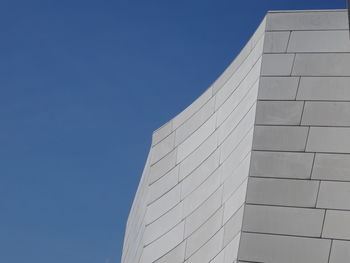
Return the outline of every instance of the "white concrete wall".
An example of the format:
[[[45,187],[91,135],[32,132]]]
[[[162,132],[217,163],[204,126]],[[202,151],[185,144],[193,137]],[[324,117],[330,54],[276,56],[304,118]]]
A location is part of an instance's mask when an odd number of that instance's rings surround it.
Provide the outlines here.
[[[152,146],[130,214],[126,230],[122,263],[144,263],[159,262],[176,263],[209,262],[222,263],[245,262],[274,263],[324,263],[350,262],[350,52],[350,43],[347,29],[348,25],[345,11],[306,11],[302,12],[270,12],[242,51],[217,81],[186,109],[154,133]]]

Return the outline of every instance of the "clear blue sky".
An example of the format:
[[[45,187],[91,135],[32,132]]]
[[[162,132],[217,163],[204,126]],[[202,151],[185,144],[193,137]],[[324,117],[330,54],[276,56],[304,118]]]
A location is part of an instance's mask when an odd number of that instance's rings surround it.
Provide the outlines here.
[[[249,38],[262,19],[267,10],[344,8],[346,0],[252,0],[248,1],[208,0],[147,1],[117,0],[58,0],[54,1],[2,0],[0,4],[0,232],[0,263],[117,263],[120,259],[125,224],[151,141],[151,132],[178,113],[209,86],[233,59]]]

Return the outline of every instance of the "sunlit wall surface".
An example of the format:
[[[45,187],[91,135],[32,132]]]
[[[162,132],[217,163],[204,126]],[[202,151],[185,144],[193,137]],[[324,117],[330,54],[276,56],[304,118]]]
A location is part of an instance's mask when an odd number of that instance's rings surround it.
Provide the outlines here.
[[[339,263],[350,262],[350,47],[347,11],[326,11],[270,12],[238,56],[213,85],[185,110],[154,133],[152,145],[127,224],[122,259],[122,263],[181,263],[222,263],[245,262],[274,263]]]

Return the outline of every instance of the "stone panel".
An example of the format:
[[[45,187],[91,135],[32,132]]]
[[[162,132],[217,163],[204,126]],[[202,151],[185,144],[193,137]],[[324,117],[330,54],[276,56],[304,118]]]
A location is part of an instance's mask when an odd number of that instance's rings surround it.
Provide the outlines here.
[[[194,114],[208,101],[209,101],[212,96],[212,88],[209,88],[197,99],[189,106],[179,114],[172,120],[173,124],[173,130],[177,129],[181,124],[182,124]]]
[[[247,178],[249,174],[249,169],[251,156],[249,153],[245,158],[234,171],[232,171],[224,181],[223,186],[224,191],[223,194],[223,201],[226,201],[238,188]]]
[[[274,179],[268,178],[250,178],[249,180],[247,197],[246,198],[246,203],[251,204],[272,205],[304,207],[315,207],[318,189],[319,187],[319,182],[315,181],[305,180]]]
[[[350,88],[349,90],[350,82],[350,77],[302,77],[300,81],[300,85],[297,96],[297,100],[317,100],[340,101],[350,101]]]
[[[258,80],[260,75],[260,66],[261,68],[260,62],[259,64],[255,64],[254,66],[242,80],[238,83],[237,83],[232,92],[228,97],[221,105],[217,107],[218,115],[218,126],[220,125],[241,102],[247,95],[254,85]]]
[[[231,197],[225,202],[224,207],[224,213],[223,222],[226,223],[241,207],[244,203],[246,195],[247,187],[247,179],[246,181],[241,184],[241,185]]]
[[[254,86],[243,99],[237,107],[233,110],[225,121],[217,128],[218,134],[218,140],[219,144],[223,144],[222,143],[237,126],[244,117],[251,109],[255,111],[256,105],[258,86],[258,81]]]
[[[302,121],[302,125],[321,126],[350,126],[350,102],[306,102],[305,104]]]
[[[274,152],[254,151],[252,154],[251,166],[250,171],[250,176],[255,177],[289,178],[304,179],[308,179],[311,177],[311,173],[314,155],[315,154],[309,153],[302,153],[280,152]]]
[[[154,145],[158,143],[169,135],[172,131],[172,121],[169,121],[169,122],[165,124],[161,127],[155,131],[154,132],[152,136],[152,145]]]
[[[350,241],[347,241],[333,240],[332,246],[332,250],[330,255],[330,259],[329,263],[339,263],[350,262]]]
[[[251,52],[251,53],[248,57],[242,64],[240,68],[238,69],[218,92],[216,95],[216,103],[215,108],[216,110],[220,108],[222,104],[226,101],[237,88],[240,84],[246,77],[249,73],[250,71],[259,72],[260,70],[261,64],[261,60],[258,56],[257,58],[255,52]],[[258,52],[259,56],[261,56],[262,52],[262,46],[260,52]]]
[[[264,54],[262,60],[262,67],[261,72],[262,76],[288,76],[291,74],[292,70],[293,63],[295,55],[293,54]]]
[[[220,158],[221,160],[225,160],[239,144],[242,140],[254,126],[255,114],[255,107],[254,107],[249,110],[249,111],[243,118],[232,132],[225,140],[220,147]]]
[[[314,152],[337,153],[350,153],[350,128],[318,127],[311,127],[307,143],[306,151]]]
[[[257,125],[298,125],[300,124],[303,108],[304,103],[300,101],[259,101],[257,105],[256,122]]]
[[[227,159],[223,161],[222,165],[223,169],[222,177],[222,181],[225,181],[237,168],[249,153],[250,153],[252,145],[253,134],[253,130],[251,130],[242,140],[239,144],[232,152],[228,157]]]
[[[180,163],[179,180],[181,181],[197,168],[216,150],[217,146],[217,135],[218,134],[214,133],[202,144],[184,160]]]
[[[190,118],[179,127],[176,129],[175,144],[175,145],[179,145],[182,142],[194,132],[210,118],[214,112],[215,101],[214,97],[207,102]]]
[[[170,251],[181,243],[183,239],[184,224],[182,221],[181,223],[157,240],[144,248],[140,263],[152,263],[156,260],[160,258],[168,252]]]
[[[253,150],[259,150],[282,151],[304,151],[309,127],[304,127],[292,126],[288,127],[278,126],[256,126],[255,131],[253,145]]]
[[[245,218],[243,226],[243,231],[260,233],[275,234],[283,234],[297,236],[320,237],[321,235],[325,210],[286,207],[247,205],[245,208]]]
[[[224,261],[224,263],[232,263],[233,258],[234,259],[237,259],[239,246],[240,238],[240,232],[225,248],[224,251],[225,256]]]
[[[314,169],[313,167],[312,177],[313,179],[330,180],[350,181],[350,155],[346,154],[321,154],[317,153],[315,158]]]
[[[216,124],[216,115],[212,115],[210,119],[201,126],[197,131],[192,134],[182,143],[178,146],[177,157],[177,163],[181,162],[183,160],[192,152],[196,149],[214,132]]]
[[[317,53],[308,54],[306,53],[298,53],[296,55],[292,75],[297,76],[350,76],[350,53]]]
[[[239,255],[239,260],[242,260],[252,262],[285,263],[294,263],[298,262],[309,263],[328,263],[328,258],[330,249],[331,241],[329,240],[310,238],[304,238],[288,236],[271,235],[247,233],[242,233]]]
[[[252,42],[250,39],[237,56],[232,62],[212,85],[214,95],[218,92],[231,77],[234,73],[241,65],[246,59],[248,57],[252,50]]]
[[[170,263],[168,262],[175,263],[180,263],[184,261],[185,249],[185,241],[183,242],[175,248],[159,259],[154,262],[157,263]]]
[[[206,200],[192,213],[187,217],[186,216],[185,225],[185,237],[189,236],[192,233],[201,225],[220,208],[221,204],[222,196],[222,187],[221,187],[217,190]]]
[[[174,187],[178,184],[178,166],[174,168],[165,175],[151,185],[149,188],[148,200],[148,204],[155,201],[157,199],[163,195]]]
[[[320,11],[310,12],[306,11],[296,12],[270,12],[267,17],[266,30],[268,31],[279,30],[277,31],[286,30],[331,30],[348,29],[347,13],[343,11],[342,12],[330,10],[331,11]]]
[[[350,52],[350,47],[349,32],[345,30],[340,31],[292,31],[287,52],[293,53],[300,52]]]
[[[216,233],[214,237],[211,239],[194,254],[187,260],[186,259],[185,263],[198,263],[209,262],[219,253],[222,248],[223,236],[223,229],[220,230],[220,231]]]
[[[144,241],[145,245],[147,245],[152,242],[158,238],[162,235],[169,231],[179,223],[180,223],[183,217],[183,212],[182,214],[183,207],[183,203],[180,203],[177,205],[168,212],[152,223],[146,227],[144,235]]]
[[[216,151],[211,155],[196,169],[188,176],[182,181],[181,188],[181,195],[182,199],[184,198],[203,183],[218,167],[219,165],[219,151]]]
[[[350,240],[350,211],[343,211],[327,210],[324,225],[323,234],[322,232],[322,237],[328,238],[341,239],[345,239]]]
[[[225,250],[221,250],[221,251],[217,256],[216,254],[215,258],[210,261],[210,263],[224,263],[225,257]]]
[[[154,182],[159,179],[172,169],[175,167],[176,161],[176,149],[175,149],[159,161],[151,166],[150,171],[150,175],[149,182],[150,184]]]
[[[158,161],[174,149],[174,143],[175,135],[176,134],[172,133],[152,148],[152,164]]]
[[[234,239],[235,236],[241,231],[242,227],[243,215],[244,210],[244,206],[242,205],[240,209],[234,214],[231,217],[226,223],[224,227],[224,246],[225,246]]]
[[[217,169],[208,179],[189,195],[184,199],[184,215],[187,216],[192,212],[202,203],[213,193],[219,188],[221,179],[220,174],[221,169]]]
[[[298,87],[299,77],[260,77],[260,84],[258,96],[258,99],[265,100],[294,100],[296,96]]]
[[[281,53],[286,52],[287,48],[288,41],[290,36],[290,31],[279,31],[277,32],[266,32],[265,34],[265,38],[264,53]]]
[[[221,228],[223,212],[223,209],[220,209],[210,218],[198,229],[187,239],[186,252],[186,258],[187,258],[191,255],[207,242],[207,241],[211,239],[212,236]]]
[[[321,208],[338,209],[343,209],[350,210],[350,182],[340,182],[322,181],[320,187],[320,189],[317,202],[317,207]]]
[[[157,200],[148,206],[145,218],[145,223],[148,224],[152,222],[164,214],[177,204],[180,202],[180,186],[178,185],[175,187],[167,193]]]

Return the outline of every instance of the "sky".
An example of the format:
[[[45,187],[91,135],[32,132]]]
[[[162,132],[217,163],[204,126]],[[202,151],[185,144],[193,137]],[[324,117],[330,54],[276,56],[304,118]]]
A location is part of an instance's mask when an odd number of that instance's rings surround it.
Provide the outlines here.
[[[236,56],[253,33],[268,10],[345,8],[345,0],[252,0],[248,1],[226,0],[142,0],[46,0],[1,0],[0,9],[0,263],[118,263],[120,259],[126,221],[150,146],[152,132],[180,112],[212,84]]]

